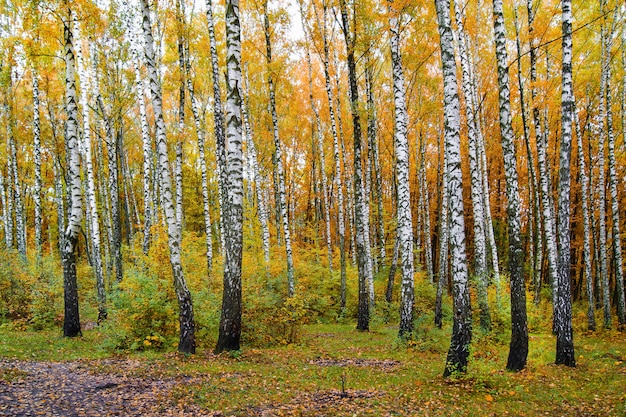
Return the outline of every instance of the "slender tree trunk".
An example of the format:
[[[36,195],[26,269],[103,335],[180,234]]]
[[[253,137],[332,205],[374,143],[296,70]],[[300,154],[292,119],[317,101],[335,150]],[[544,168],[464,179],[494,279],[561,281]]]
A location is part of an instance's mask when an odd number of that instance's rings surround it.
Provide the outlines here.
[[[449,183],[447,167],[447,153],[444,142],[443,151],[443,165],[441,181],[441,200],[439,218],[439,229],[438,233],[439,239],[439,251],[438,268],[434,320],[435,324],[438,328],[442,328],[442,314],[443,290],[449,281],[448,272],[449,240],[450,235],[449,230],[450,217],[449,210]]]
[[[305,17],[302,2],[299,1],[300,10],[306,45],[306,56],[308,68],[309,82],[309,96],[310,104],[314,114],[315,120],[316,137],[317,141],[316,144],[319,150],[320,157],[322,188],[322,193],[324,208],[325,234],[327,250],[327,259],[329,267],[329,271],[332,276],[333,269],[332,244],[331,229],[329,191],[328,181],[326,173],[326,162],[324,144],[324,138],[320,116],[313,95],[313,69],[309,50],[310,36]]]
[[[357,329],[361,331],[369,331],[370,297],[367,285],[372,273],[371,259],[367,255],[369,220],[368,209],[364,193],[362,159],[362,137],[359,107],[359,98],[357,82],[354,36],[349,25],[349,21],[347,5],[345,0],[340,0],[341,16],[347,52],[347,58],[350,93],[350,105],[353,123],[354,194],[355,202],[355,238],[359,280],[358,281],[358,312]]]
[[[177,135],[175,149],[175,160],[174,167],[175,187],[176,193],[175,197],[176,219],[179,231],[177,232],[182,236],[184,218],[183,199],[183,172],[182,168],[183,162],[183,138],[185,135],[185,77],[185,61],[186,63],[185,53],[184,24],[184,1],[177,0],[176,3],[177,43],[179,71],[180,76],[178,108],[178,122]]]
[[[4,177],[0,169],[0,201],[2,204],[3,213],[2,211],[2,219],[3,223],[5,246],[8,250],[12,245],[12,233],[8,208],[7,205],[7,197],[5,189],[4,181]]]
[[[78,291],[76,271],[76,248],[80,231],[80,226],[82,215],[82,200],[80,170],[80,156],[78,134],[78,113],[75,80],[75,59],[71,26],[72,14],[66,0],[63,5],[67,8],[67,14],[64,20],[65,64],[65,89],[67,118],[65,130],[67,147],[69,151],[67,168],[69,192],[71,196],[71,204],[68,221],[68,225],[63,242],[63,249],[62,256],[64,276],[64,316],[63,333],[64,337],[73,337],[82,335],[81,331],[78,300]]]
[[[267,1],[263,2],[264,12],[264,29],[266,45],[266,59],[268,67],[268,84],[270,100],[270,109],[272,120],[272,126],[275,149],[274,161],[276,165],[276,171],[278,183],[278,201],[283,233],[285,241],[285,248],[287,260],[288,293],[291,298],[295,293],[295,282],[292,250],[291,241],[291,233],[289,225],[289,218],[287,208],[285,186],[285,175],[282,156],[282,145],[279,138],[278,119],[276,107],[274,77],[271,70],[272,59],[272,55],[268,13],[267,8]]]
[[[406,108],[406,94],[404,73],[402,63],[400,44],[400,28],[397,11],[388,3],[389,22],[390,26],[392,67],[395,115],[395,132],[394,137],[396,160],[397,184],[397,238],[399,242],[399,253],[401,261],[402,278],[399,335],[401,337],[410,337],[413,330],[414,281],[413,244],[413,227],[411,205],[411,196],[409,180],[410,166],[409,162],[410,156],[407,134],[408,116]]]
[[[33,196],[35,207],[34,225],[35,229],[35,243],[37,256],[40,257],[42,250],[42,198],[41,155],[40,126],[40,120],[39,81],[39,76],[37,71],[33,66],[32,70],[33,94],[33,141],[34,143],[33,150],[35,177],[35,183]]]
[[[556,363],[574,367],[575,361],[573,340],[572,319],[570,246],[570,170],[573,110],[574,106],[572,72],[572,17],[571,0],[562,0],[562,92],[562,135],[560,149],[559,186],[559,199],[558,203],[559,211],[558,222],[559,242],[557,302],[554,315],[558,316],[556,332],[557,341],[556,352]]]
[[[611,74],[611,65],[607,61],[606,70],[606,77],[607,85],[605,90],[606,116],[607,147],[608,165],[608,183],[611,201],[612,223],[612,234],[613,238],[612,247],[613,251],[615,274],[616,296],[618,323],[622,325],[626,324],[626,310],[624,290],[623,263],[621,237],[621,224],[620,207],[617,188],[618,182],[616,165],[615,136],[613,124],[612,95],[612,90],[610,86]],[[609,44],[607,50],[610,54],[613,36],[609,36]]]
[[[147,0],[142,0],[143,32],[145,56],[149,74],[151,94],[156,125],[157,139],[158,164],[161,178],[162,197],[167,225],[168,241],[170,252],[170,261],[172,268],[175,289],[179,307],[179,316],[180,334],[178,350],[183,353],[195,353],[195,326],[191,296],[186,284],[181,262],[181,237],[176,223],[174,203],[171,190],[171,178],[167,150],[167,142],[165,126],[163,115],[161,87],[155,62],[154,47],[150,17],[150,12]]]
[[[534,30],[534,10],[530,0],[528,1],[528,8],[529,32],[531,36],[530,70],[531,84],[530,90],[533,109],[533,123],[535,132],[539,173],[539,184],[542,203],[544,228],[548,265],[548,278],[553,291],[553,308],[556,300],[557,258],[557,245],[555,232],[554,206],[550,197],[550,168],[547,153],[547,145],[548,133],[543,131],[536,89],[537,76],[536,73],[536,52],[532,38],[532,34]],[[556,321],[553,326],[556,328]]]
[[[12,101],[13,97],[7,97],[8,118],[6,126],[7,144],[7,159],[10,166],[9,183],[12,181],[12,192],[14,204],[15,218],[15,231],[17,247],[19,255],[24,259],[26,258],[26,223],[24,215],[24,204],[22,196],[22,187],[20,181],[20,176],[17,163],[18,159],[17,148],[15,143],[14,130],[14,111]],[[12,83],[10,80],[9,85],[9,91],[12,91]],[[9,77],[13,76],[11,71]]]
[[[215,351],[219,353],[225,350],[239,350],[241,330],[241,278],[243,231],[243,179],[241,103],[240,88],[242,84],[241,65],[241,46],[239,12],[239,0],[227,0],[225,17],[226,25],[226,38],[227,50],[226,54],[227,74],[226,127],[226,135],[228,143],[228,206],[226,212],[229,217],[225,221],[226,244],[223,297],[218,341]]]
[[[155,217],[156,207],[153,203],[152,161],[153,155],[152,149],[153,143],[149,130],[145,102],[143,78],[140,72],[140,56],[138,50],[139,45],[132,45],[134,72],[135,70],[135,84],[136,94],[138,99],[142,138],[143,162],[143,188],[144,210],[143,242],[142,247],[144,254],[148,253],[151,242],[151,228]]]
[[[444,377],[448,377],[455,372],[466,372],[472,332],[471,323],[471,310],[465,242],[465,229],[463,213],[462,178],[460,146],[460,106],[457,85],[456,65],[454,52],[453,35],[450,20],[450,0],[435,0],[439,33],[444,86],[444,116],[446,167],[449,199],[450,221],[450,241],[451,245],[454,310],[453,329],[450,347],[447,356]]]
[[[523,273],[523,256],[521,240],[521,206],[519,193],[516,155],[511,118],[509,80],[506,45],[506,39],[502,6],[502,0],[493,0],[494,20],[494,31],[498,72],[500,129],[506,180],[508,236],[509,240],[509,263],[511,306],[511,338],[507,369],[514,371],[522,370],[526,365],[528,350],[528,329],[527,325],[525,283]]]
[[[321,27],[323,43],[323,55],[322,59],[324,71],[325,85],[327,95],[329,110],[329,114],[333,139],[333,153],[335,190],[337,198],[337,217],[339,240],[340,262],[340,300],[341,310],[344,311],[346,304],[346,271],[345,226],[344,189],[342,178],[338,128],[336,123],[333,93],[329,68],[329,48],[326,29],[327,9],[327,3],[323,4],[323,18]],[[339,113],[342,110],[338,108]]]
[[[249,84],[246,71],[245,84],[246,88],[243,91],[243,95],[242,114],[247,146],[250,153],[252,175],[254,179],[256,192],[257,208],[262,231],[262,238],[265,265],[268,269],[270,260],[270,234],[268,221],[267,206],[263,194],[263,179],[260,173],[258,157],[248,113],[248,105],[249,101],[248,97],[247,88],[249,88]]]
[[[611,328],[612,322],[610,300],[610,293],[607,248],[605,176],[605,151],[606,131],[604,127],[604,122],[606,115],[606,89],[608,88],[607,69],[609,62],[610,51],[607,51],[607,46],[605,28],[604,23],[601,28],[601,46],[602,50],[601,65],[601,78],[599,106],[600,131],[598,137],[598,153],[597,157],[598,175],[597,187],[598,193],[597,199],[599,247],[600,262],[600,269],[603,297],[604,328]],[[600,0],[602,14],[604,11],[605,0]]]
[[[362,159],[365,164],[363,180],[364,188],[364,199],[368,217],[365,242],[366,258],[370,260],[369,264],[372,270],[368,275],[368,279],[367,284],[371,311],[374,307],[375,302],[374,289],[374,271],[378,272],[378,266],[376,256],[372,255],[372,250],[375,249],[375,237],[371,236],[370,206],[371,196],[371,185],[374,181],[373,179],[372,166],[373,148],[377,134],[374,98],[373,91],[373,79],[369,55],[370,54],[366,53],[365,73],[366,83],[366,93],[367,99],[366,103],[367,125],[367,147],[362,147]]]
[[[588,330],[595,331],[596,327],[595,314],[595,307],[593,283],[592,266],[591,240],[590,221],[591,214],[589,204],[589,179],[587,172],[585,157],[583,147],[582,133],[579,120],[574,97],[572,97],[574,107],[573,114],[576,133],[578,153],[578,164],[581,187],[581,192],[584,241],[583,246],[584,269],[588,306],[587,316],[588,322]]]
[[[429,282],[434,282],[434,276],[433,255],[431,231],[430,200],[428,186],[426,177],[425,156],[425,138],[421,137],[420,140],[420,155],[417,159],[419,160],[418,187],[420,191],[419,196],[419,211],[421,214],[424,231],[424,247],[426,268],[428,276]]]
[[[480,325],[484,331],[491,331],[491,318],[487,295],[488,280],[485,226],[481,167],[478,160],[477,141],[477,128],[476,121],[477,107],[473,100],[470,75],[470,64],[468,53],[467,37],[464,28],[465,17],[464,12],[464,5],[455,6],[457,26],[458,41],[462,71],[462,88],[465,99],[465,105],[469,142],[469,154],[471,185],[471,195],[474,220],[474,263],[478,297]]]
[[[109,191],[111,214],[113,230],[113,241],[111,242],[112,258],[115,269],[116,281],[120,283],[123,278],[123,271],[121,247],[122,242],[121,221],[121,217],[119,199],[118,162],[116,141],[109,109],[105,105],[99,90],[97,79],[97,74],[94,77],[94,90],[96,91],[98,104],[105,124],[105,141],[107,149],[109,172]]]
[[[516,7],[515,12],[515,31],[516,39],[518,83],[520,95],[520,104],[523,127],[524,139],[528,161],[529,193],[529,199],[532,206],[528,227],[529,239],[529,254],[528,258],[531,260],[530,275],[530,281],[533,285],[534,291],[539,291],[538,279],[539,273],[535,266],[535,254],[540,246],[539,242],[541,238],[540,201],[535,170],[535,164],[530,142],[530,131],[527,114],[521,59],[521,45],[519,31],[518,13]],[[538,296],[536,293],[535,300]]]
[[[225,234],[224,219],[229,215],[224,211],[227,207],[225,201],[228,197],[228,192],[227,188],[228,180],[227,164],[228,166],[226,137],[224,129],[224,113],[222,103],[220,81],[220,71],[217,52],[217,44],[215,34],[212,4],[212,0],[206,0],[206,7],[207,23],[210,45],[213,95],[213,105],[214,129],[216,144],[218,175],[218,194],[220,206],[220,237],[222,252],[225,250]]]
[[[210,275],[213,265],[213,249],[212,226],[210,211],[208,181],[208,177],[205,148],[205,131],[204,124],[202,123],[200,114],[191,77],[191,70],[188,52],[186,55],[187,87],[189,93],[192,111],[197,134],[198,152],[198,158],[200,163],[201,175],[201,181],[203,204],[203,210],[205,229],[207,270]],[[221,185],[221,179],[217,180]],[[224,145],[222,140],[222,146]]]
[[[98,323],[104,321],[107,317],[106,298],[100,242],[99,216],[97,207],[96,194],[91,138],[90,109],[88,105],[89,95],[91,88],[88,71],[84,63],[83,58],[80,33],[77,20],[75,20],[76,58],[78,66],[78,74],[81,87],[80,103],[82,107],[83,136],[82,147],[82,158],[86,175],[86,180],[87,210],[89,223],[88,227],[91,234],[91,242],[92,264],[94,272],[96,284],[98,304]]]

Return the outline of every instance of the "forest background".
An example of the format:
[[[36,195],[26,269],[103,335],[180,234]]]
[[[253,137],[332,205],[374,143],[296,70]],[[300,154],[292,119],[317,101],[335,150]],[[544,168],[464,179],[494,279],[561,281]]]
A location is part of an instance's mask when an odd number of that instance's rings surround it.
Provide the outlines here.
[[[436,327],[449,325],[467,289],[466,318],[454,321],[453,346],[459,323],[471,323],[470,296],[474,311],[473,330],[508,341],[516,293],[507,282],[521,284],[530,317],[525,330],[559,333],[558,320],[550,320],[562,294],[573,307],[573,329],[580,331],[626,324],[622,256],[626,87],[625,8],[619,1],[571,2],[572,137],[568,187],[563,181],[564,28],[562,2],[493,2],[503,8],[504,60],[497,56],[498,26],[494,37],[494,7],[481,1],[450,3],[306,1],[295,3],[254,1],[237,3],[241,29],[240,82],[234,89],[227,81],[227,6],[182,0],[136,4],[116,1],[37,2],[33,0],[2,3],[1,109],[0,184],[4,263],[0,269],[0,319],[10,331],[54,329],[62,325],[66,336],[82,333],[77,314],[73,332],[68,332],[67,245],[71,240],[76,261],[76,308],[84,323],[95,323],[104,333],[103,347],[112,351],[171,349],[177,335],[180,351],[193,352],[196,345],[238,351],[240,346],[221,346],[225,288],[231,229],[229,101],[234,90],[239,96],[242,169],[242,346],[258,346],[299,343],[305,324],[356,322],[361,331],[372,325],[399,325],[399,339],[414,344]],[[571,244],[566,272],[567,292],[559,278],[565,231]],[[503,81],[510,90],[510,134],[503,131]],[[68,53],[71,49],[76,68],[75,90],[68,89]],[[447,106],[452,83],[457,91],[456,120]],[[511,171],[518,179],[517,201],[511,193]],[[454,69],[446,74],[446,51],[452,51]],[[457,150],[455,154],[450,126],[455,119]],[[516,243],[523,257],[512,259]],[[571,219],[560,224],[564,207]],[[561,200],[566,188],[571,200]],[[446,85],[445,74],[456,77]]]

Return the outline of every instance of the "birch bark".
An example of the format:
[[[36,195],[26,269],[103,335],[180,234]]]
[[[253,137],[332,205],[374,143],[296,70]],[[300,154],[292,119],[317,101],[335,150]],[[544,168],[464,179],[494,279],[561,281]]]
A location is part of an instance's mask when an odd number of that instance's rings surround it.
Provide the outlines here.
[[[165,126],[163,115],[161,87],[155,63],[154,45],[150,17],[150,12],[147,0],[142,0],[143,33],[145,58],[149,74],[151,94],[156,125],[157,138],[158,166],[161,178],[162,198],[167,226],[168,242],[175,289],[179,307],[179,316],[180,334],[178,350],[183,353],[195,353],[195,327],[191,295],[186,284],[181,262],[181,238],[176,220],[176,216],[172,192],[171,176],[167,151],[167,142]]]
[[[523,256],[521,238],[521,206],[519,193],[516,155],[511,118],[508,61],[506,46],[506,39],[502,6],[502,0],[493,0],[495,46],[498,71],[499,103],[499,113],[501,137],[506,180],[507,208],[507,218],[509,245],[509,263],[511,306],[511,338],[507,369],[515,371],[521,370],[525,367],[528,353],[528,329],[527,325],[525,283],[523,273]]]
[[[456,372],[466,372],[472,332],[471,325],[471,312],[467,262],[466,258],[465,227],[463,213],[462,178],[460,147],[460,105],[457,87],[456,66],[450,15],[450,0],[435,0],[439,35],[444,88],[444,121],[446,164],[450,219],[451,264],[452,268],[453,290],[453,326],[451,342],[446,361],[446,365],[443,376],[447,377]]]
[[[226,239],[226,246],[224,274],[224,285],[221,316],[219,328],[219,337],[215,351],[218,353],[225,350],[238,350],[241,332],[241,276],[243,233],[243,169],[241,103],[240,88],[242,84],[241,65],[241,45],[239,11],[239,0],[227,0],[225,17],[226,23],[226,37],[227,51],[226,55],[227,69],[227,97],[225,109],[226,117],[226,133],[228,145],[228,206],[225,212],[229,216],[225,223]]]
[[[388,6],[390,34],[395,115],[395,126],[394,139],[396,158],[397,188],[397,238],[399,242],[399,252],[402,274],[399,337],[410,337],[413,329],[414,279],[413,228],[411,205],[411,196],[409,179],[410,165],[409,145],[407,135],[408,116],[406,108],[406,93],[404,73],[402,63],[400,44],[400,28],[398,14],[389,1]]]
[[[574,367],[575,363],[572,323],[571,277],[570,279],[571,260],[570,249],[570,166],[571,154],[573,103],[572,58],[572,15],[571,0],[562,0],[562,122],[562,133],[560,149],[558,220],[559,244],[557,287],[557,303],[555,309],[555,318],[558,316],[556,332],[557,341],[556,352],[556,363]]]

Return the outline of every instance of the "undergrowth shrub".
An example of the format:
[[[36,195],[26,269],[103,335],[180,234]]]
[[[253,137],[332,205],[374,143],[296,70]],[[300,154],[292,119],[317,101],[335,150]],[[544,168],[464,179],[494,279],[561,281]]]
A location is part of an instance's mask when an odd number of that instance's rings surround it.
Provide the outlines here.
[[[33,257],[24,260],[15,251],[2,251],[0,255],[4,261],[0,264],[0,322],[9,323],[17,330],[24,330],[28,328],[35,330],[40,330],[50,328],[61,323],[59,318],[63,311],[63,277],[59,261],[49,256],[44,256],[37,260]]]
[[[176,299],[170,277],[163,277],[144,270],[129,268],[126,272],[123,280],[113,288],[110,298],[109,318],[103,325],[103,330],[108,336],[105,347],[116,350],[135,350],[156,349],[165,347],[167,339],[175,337],[178,330],[178,311]]]

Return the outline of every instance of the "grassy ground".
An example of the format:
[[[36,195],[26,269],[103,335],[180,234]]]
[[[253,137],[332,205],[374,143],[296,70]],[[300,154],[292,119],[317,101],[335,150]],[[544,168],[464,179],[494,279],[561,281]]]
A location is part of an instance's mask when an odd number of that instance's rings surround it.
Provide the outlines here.
[[[85,331],[83,338],[63,339],[57,331],[21,332],[0,328],[0,358],[45,361],[79,361],[95,373],[152,378],[184,377],[187,382],[178,384],[170,394],[175,401],[193,402],[205,409],[236,416],[323,415],[403,416],[408,415],[474,416],[497,415],[533,416],[537,415],[562,416],[592,415],[611,416],[626,416],[626,334],[608,330],[575,336],[577,365],[575,369],[553,365],[555,340],[550,334],[531,334],[528,368],[520,373],[504,372],[508,345],[493,336],[476,335],[472,345],[472,355],[467,375],[445,380],[441,376],[449,339],[449,330],[430,329],[413,342],[399,343],[396,338],[396,327],[380,325],[367,333],[356,332],[351,325],[313,325],[304,327],[301,344],[261,349],[246,348],[242,351],[216,356],[211,353],[209,346],[201,347],[195,356],[183,356],[171,352],[153,351],[114,355],[99,347],[106,336],[97,330]],[[0,382],[20,378],[19,371],[1,375]]]

